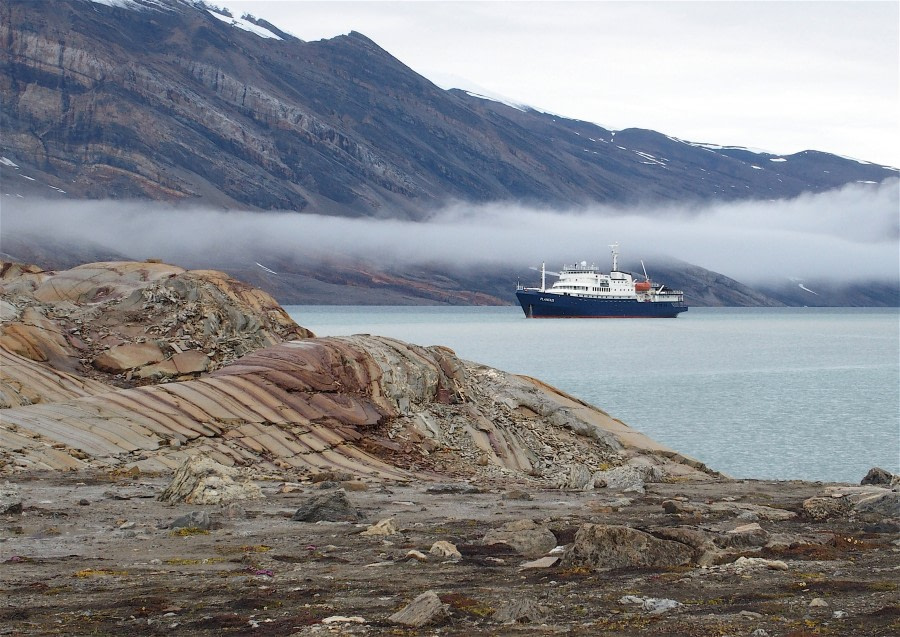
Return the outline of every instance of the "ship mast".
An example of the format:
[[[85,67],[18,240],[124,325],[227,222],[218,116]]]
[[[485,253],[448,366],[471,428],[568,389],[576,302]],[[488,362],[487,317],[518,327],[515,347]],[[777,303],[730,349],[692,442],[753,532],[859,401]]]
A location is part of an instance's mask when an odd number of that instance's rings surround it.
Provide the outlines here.
[[[616,241],[616,243],[609,245],[613,257],[612,266],[611,272],[615,272],[618,271],[617,263],[618,251],[619,244]]]
[[[542,262],[541,275],[541,290],[543,293],[546,289],[545,282],[546,273],[545,266],[545,262]]]

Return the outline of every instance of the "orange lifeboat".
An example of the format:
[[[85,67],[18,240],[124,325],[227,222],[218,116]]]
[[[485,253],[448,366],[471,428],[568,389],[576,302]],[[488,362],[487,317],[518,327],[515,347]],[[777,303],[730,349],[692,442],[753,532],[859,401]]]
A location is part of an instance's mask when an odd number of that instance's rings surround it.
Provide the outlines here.
[[[635,290],[638,292],[648,292],[651,288],[651,283],[648,281],[641,282],[635,282]]]

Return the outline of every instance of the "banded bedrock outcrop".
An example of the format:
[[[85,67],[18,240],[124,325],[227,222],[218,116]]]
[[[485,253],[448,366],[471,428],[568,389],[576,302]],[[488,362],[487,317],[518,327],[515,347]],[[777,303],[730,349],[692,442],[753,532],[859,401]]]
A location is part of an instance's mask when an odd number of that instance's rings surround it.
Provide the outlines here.
[[[190,377],[219,368],[248,352],[288,340],[312,336],[311,332],[298,326],[270,295],[213,270],[187,271],[180,267],[151,261],[93,263],[58,272],[10,262],[0,262],[0,344],[9,374],[20,375],[29,364],[12,364],[14,354],[57,370],[126,388],[166,379]],[[8,383],[0,386],[0,405],[8,407],[40,401],[40,396],[21,397]],[[28,387],[28,379],[15,379],[14,386]],[[84,391],[96,393],[97,387],[88,383]]]
[[[0,328],[0,393],[7,408],[0,412],[0,471],[11,473],[24,469],[138,468],[146,472],[171,472],[189,455],[204,454],[226,465],[247,467],[256,475],[302,476],[333,469],[362,477],[407,480],[424,477],[513,478],[550,486],[587,488],[619,467],[648,478],[708,476],[705,466],[665,448],[594,407],[538,381],[462,360],[444,346],[423,347],[379,336],[316,338],[293,322],[271,298],[216,272],[192,272],[157,263],[104,263],[53,273],[11,263],[3,266],[3,322]],[[206,359],[204,365],[180,371],[178,357],[191,352]]]

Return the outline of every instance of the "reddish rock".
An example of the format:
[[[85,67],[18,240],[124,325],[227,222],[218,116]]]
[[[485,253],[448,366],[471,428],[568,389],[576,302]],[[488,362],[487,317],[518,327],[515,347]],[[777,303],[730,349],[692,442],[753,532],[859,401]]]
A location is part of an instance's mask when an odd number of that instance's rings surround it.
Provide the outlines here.
[[[143,366],[136,372],[135,376],[144,379],[156,379],[173,377],[178,375],[178,371],[172,360],[168,360],[159,363]]]
[[[179,374],[194,374],[204,372],[208,370],[210,363],[210,359],[202,352],[195,350],[190,350],[175,355],[170,360]]]
[[[53,321],[45,317],[37,308],[29,307],[23,310],[19,321],[3,323],[0,327],[0,346],[12,352],[37,362],[46,363],[60,371],[73,372],[78,370],[79,362],[63,334],[61,327]]]
[[[164,356],[160,348],[155,343],[139,343],[123,345],[111,348],[93,359],[92,363],[98,369],[111,373],[121,373],[125,371],[146,366],[163,360]]]

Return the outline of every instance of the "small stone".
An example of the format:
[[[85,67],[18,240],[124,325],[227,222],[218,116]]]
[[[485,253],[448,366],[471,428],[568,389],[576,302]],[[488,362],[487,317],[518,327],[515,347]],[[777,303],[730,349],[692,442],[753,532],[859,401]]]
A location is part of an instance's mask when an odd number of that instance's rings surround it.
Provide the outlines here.
[[[548,557],[543,557],[536,560],[525,562],[519,568],[519,570],[546,568],[554,566],[561,558],[554,556],[546,556]]]
[[[541,623],[547,616],[547,609],[538,604],[535,600],[527,598],[517,598],[504,603],[498,610],[493,613],[492,620],[503,623]]]
[[[810,497],[802,503],[803,514],[806,518],[817,521],[824,520],[834,517],[845,515],[850,512],[850,504],[846,498],[821,497]]]
[[[639,604],[644,611],[655,615],[664,613],[682,606],[683,605],[675,600],[662,598],[643,597],[631,595],[627,595],[622,597],[618,600],[620,604]]]
[[[742,525],[736,527],[725,534],[725,539],[728,546],[735,547],[752,547],[763,546],[769,540],[769,534],[757,523],[750,523]]]
[[[375,524],[370,526],[360,534],[367,536],[385,536],[397,534],[398,530],[391,517],[380,521]]]
[[[522,500],[529,501],[533,499],[531,495],[525,491],[519,490],[512,490],[505,493],[501,496],[503,500]]]
[[[348,499],[345,491],[341,490],[312,497],[299,507],[293,516],[291,520],[306,522],[331,521],[336,522],[360,522],[365,517]]]
[[[549,529],[538,525],[528,519],[511,521],[498,529],[489,532],[482,538],[482,543],[486,545],[501,544],[507,545],[521,555],[533,558],[541,557],[557,545],[555,536]]]
[[[848,617],[850,615],[845,611],[838,610],[833,612],[832,617],[835,619],[844,619]]]
[[[247,513],[245,508],[236,502],[232,502],[222,507],[221,512],[223,517],[228,520],[232,520],[243,519],[247,517]]]
[[[90,501],[86,499],[81,499],[78,501],[78,505],[83,506],[88,506],[90,505]]]
[[[189,528],[194,528],[202,530],[209,530],[212,526],[212,522],[209,514],[205,511],[195,511],[178,517],[169,524],[168,528],[172,529]]]
[[[455,560],[461,559],[462,555],[457,549],[455,545],[447,541],[442,540],[434,543],[433,544],[430,549],[430,554]]]
[[[788,570],[788,566],[784,561],[778,560],[772,560],[763,558],[747,557],[742,556],[738,558],[731,565],[734,569],[739,571],[748,569],[761,568],[784,571]]]
[[[891,483],[893,478],[893,474],[879,467],[873,467],[859,483],[864,486],[868,485],[889,486]]]
[[[433,494],[473,494],[483,492],[480,488],[467,484],[443,484],[426,488],[426,493]]]
[[[414,559],[420,562],[427,562],[427,556],[420,551],[414,549],[407,552],[405,558],[410,559]]]
[[[680,602],[670,599],[648,598],[643,601],[642,609],[652,614],[661,614],[682,606]]]
[[[417,628],[427,625],[439,623],[448,617],[447,607],[441,601],[435,591],[429,590],[415,598],[409,605],[388,617],[389,623]]]
[[[665,513],[674,515],[677,514],[688,514],[696,512],[697,508],[687,503],[676,500],[664,500],[661,505]]]
[[[341,616],[331,616],[323,619],[321,623],[326,624],[352,623],[361,624],[365,624],[366,620],[360,616]]]
[[[353,480],[354,476],[348,472],[336,471],[326,471],[310,475],[310,479],[313,483],[328,482],[340,482]]]
[[[808,607],[828,607],[828,603],[822,598],[817,597],[811,600]]]
[[[170,360],[176,369],[178,374],[198,374],[207,371],[209,367],[210,361],[209,357],[202,352],[195,350],[190,350],[174,355]]]

